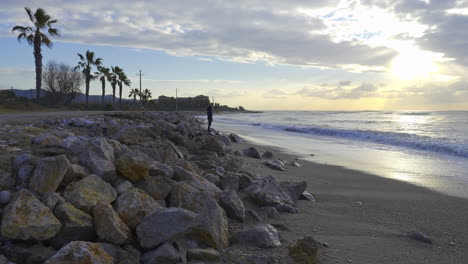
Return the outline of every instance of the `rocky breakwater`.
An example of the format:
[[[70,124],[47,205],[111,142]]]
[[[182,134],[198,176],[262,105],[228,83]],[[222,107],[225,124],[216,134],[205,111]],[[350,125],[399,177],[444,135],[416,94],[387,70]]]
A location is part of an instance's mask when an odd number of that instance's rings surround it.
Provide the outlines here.
[[[250,158],[236,156],[230,148],[231,144],[245,144],[240,136],[206,132],[201,121],[188,114],[165,112],[131,112],[99,115],[71,119],[59,118],[26,124],[0,124],[0,182],[1,228],[0,263],[223,263],[316,263],[318,244],[310,237],[295,241],[282,241],[280,232],[267,221],[281,213],[300,213],[295,200],[301,198],[306,186],[304,182],[277,182],[273,176],[262,177],[244,170]],[[263,157],[256,150],[250,149],[244,154],[258,159]]]

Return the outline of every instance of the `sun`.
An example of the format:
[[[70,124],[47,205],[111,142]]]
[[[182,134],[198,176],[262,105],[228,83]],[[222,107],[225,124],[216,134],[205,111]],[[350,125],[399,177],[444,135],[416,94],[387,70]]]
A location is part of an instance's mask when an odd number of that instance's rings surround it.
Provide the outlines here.
[[[429,52],[424,52],[412,47],[407,47],[399,50],[400,54],[393,60],[392,65],[392,73],[401,79],[406,80],[411,80],[419,78],[428,78],[439,70],[434,62],[432,54]]]

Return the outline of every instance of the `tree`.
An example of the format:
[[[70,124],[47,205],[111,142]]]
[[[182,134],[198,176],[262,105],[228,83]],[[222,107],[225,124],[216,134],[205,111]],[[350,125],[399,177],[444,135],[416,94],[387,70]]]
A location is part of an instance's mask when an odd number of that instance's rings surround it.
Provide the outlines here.
[[[20,33],[17,37],[18,41],[25,39],[29,45],[33,46],[34,52],[33,52],[35,59],[36,87],[36,98],[39,99],[40,97],[42,82],[42,54],[41,49],[42,45],[44,45],[51,49],[53,44],[48,35],[53,36],[60,36],[58,29],[51,27],[58,21],[50,17],[44,9],[38,8],[33,15],[30,8],[26,7],[25,6],[25,10],[34,26],[16,26],[12,28],[12,32],[17,31]],[[42,30],[47,30],[47,33],[43,33]]]
[[[133,97],[134,101],[135,104],[136,102],[136,97],[139,96],[140,96],[141,99],[141,96],[139,90],[140,89],[134,88],[135,89],[131,89],[130,92],[129,96],[130,98]]]
[[[106,103],[105,102],[105,92],[106,80],[109,80],[111,72],[110,73],[110,69],[103,66],[98,66],[98,72],[95,73],[98,77],[102,84],[102,104]]]
[[[108,77],[107,78],[108,80],[111,84],[112,89],[113,93],[113,100],[111,101],[115,102],[115,97],[116,99],[115,93],[117,82],[117,74],[120,69],[118,66],[111,66],[111,72],[110,72]]]
[[[152,97],[151,91],[149,89],[145,89],[143,92],[142,90],[141,97],[143,101],[144,102],[148,102]]]
[[[122,95],[123,85],[128,86],[130,86],[131,82],[126,75],[122,69],[118,67],[116,67],[117,75],[117,82],[119,86],[119,104],[121,104],[122,99]]]
[[[101,65],[102,59],[100,58],[95,58],[95,53],[88,50],[87,49],[85,56],[79,53],[77,55],[79,56],[80,60],[75,68],[76,69],[81,69],[85,77],[86,91],[86,105],[88,105],[89,90],[90,86],[90,81],[96,78],[96,77],[91,74],[92,68],[92,66],[97,66],[97,67]]]
[[[66,105],[70,104],[80,90],[83,81],[81,73],[74,68],[68,65],[62,63],[60,64],[52,61],[47,64],[43,73],[44,89],[47,93],[47,97],[51,99],[52,103],[57,105],[60,104]]]

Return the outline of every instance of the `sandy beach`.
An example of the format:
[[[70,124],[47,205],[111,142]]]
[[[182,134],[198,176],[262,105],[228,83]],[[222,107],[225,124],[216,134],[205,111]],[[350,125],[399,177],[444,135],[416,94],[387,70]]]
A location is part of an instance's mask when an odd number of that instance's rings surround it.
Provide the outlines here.
[[[403,182],[330,165],[326,165],[300,160],[301,168],[287,166],[287,171],[276,171],[262,165],[262,160],[243,157],[249,164],[245,171],[253,171],[263,176],[272,175],[279,180],[307,181],[307,190],[315,196],[318,202],[297,201],[301,214],[281,213],[279,218],[272,221],[273,224],[284,224],[287,229],[280,231],[281,239],[288,243],[306,235],[313,235],[318,241],[328,244],[320,250],[320,260],[324,263],[357,263],[361,264],[390,263],[420,264],[425,263],[468,263],[468,200],[453,197]],[[279,149],[257,145],[258,150],[271,150],[277,158],[291,162],[296,158]],[[405,234],[412,230],[416,230],[430,237],[434,243],[428,244],[408,238]],[[246,143],[230,146],[235,150],[240,150],[255,144]]]

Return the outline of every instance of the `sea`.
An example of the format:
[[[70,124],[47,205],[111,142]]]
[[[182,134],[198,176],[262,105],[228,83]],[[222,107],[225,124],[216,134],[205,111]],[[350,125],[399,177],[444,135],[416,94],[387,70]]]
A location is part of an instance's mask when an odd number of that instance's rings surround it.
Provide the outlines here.
[[[414,184],[453,196],[468,198],[468,111],[265,111],[261,113],[224,114],[215,115],[212,127],[221,131],[236,133],[257,144],[277,147],[302,159],[324,164],[336,165]]]

